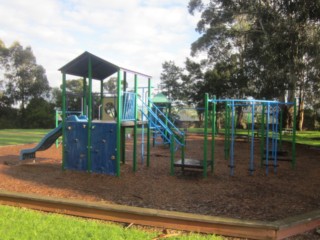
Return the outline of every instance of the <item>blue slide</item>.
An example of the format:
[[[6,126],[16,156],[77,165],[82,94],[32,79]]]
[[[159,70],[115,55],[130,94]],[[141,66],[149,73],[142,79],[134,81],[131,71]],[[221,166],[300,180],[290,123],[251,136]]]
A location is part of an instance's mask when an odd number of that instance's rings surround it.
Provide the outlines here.
[[[38,151],[43,151],[49,148],[53,144],[54,144],[57,139],[62,135],[62,124],[61,124],[56,128],[54,129],[45,136],[39,143],[36,147],[29,149],[24,149],[20,151],[20,160],[33,159],[35,158],[37,150]]]

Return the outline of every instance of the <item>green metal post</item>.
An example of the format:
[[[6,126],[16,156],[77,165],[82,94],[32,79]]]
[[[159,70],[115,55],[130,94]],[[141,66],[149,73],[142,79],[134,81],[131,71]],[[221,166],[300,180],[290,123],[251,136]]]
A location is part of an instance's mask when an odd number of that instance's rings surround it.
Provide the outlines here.
[[[297,123],[296,118],[297,109],[296,104],[296,99],[294,99],[294,104],[293,108],[294,106],[293,119],[293,126],[292,130],[293,128],[292,135],[292,168],[295,168],[296,164],[296,127]]]
[[[62,86],[62,167],[63,171],[65,169],[66,157],[65,153],[66,149],[66,74],[64,73],[63,72],[62,83],[63,81]]]
[[[137,74],[135,74],[134,77],[134,89],[135,95],[134,119],[134,137],[133,154],[133,170],[135,173],[137,166],[137,128],[138,123],[137,119],[138,117],[137,100],[137,94],[138,96],[137,89],[138,89],[137,84]]]
[[[148,122],[147,135],[147,167],[151,166],[150,165],[150,154],[151,142],[150,144],[151,132],[150,125]],[[151,104],[149,100],[151,96],[151,80],[152,79],[148,78],[148,107],[150,110]],[[150,116],[148,111],[148,113],[148,119]]]
[[[100,87],[100,102],[99,113],[100,117],[99,121],[100,120],[102,119],[103,105],[103,96],[104,98],[103,93],[103,80],[101,80]]]
[[[205,104],[204,121],[204,149],[203,166],[203,177],[206,178],[207,176],[207,152],[208,134],[208,105],[209,97],[207,92],[205,95]]]
[[[216,127],[216,98],[215,94],[213,98],[213,102],[212,119],[212,133],[211,152],[211,170],[212,174],[214,170],[214,166],[215,158],[214,160],[215,152],[215,143]]]
[[[88,136],[87,149],[88,152],[87,153],[88,160],[87,165],[87,171],[90,172],[92,171],[92,165],[91,152],[92,148],[91,143],[92,123],[92,64],[91,57],[89,57],[88,64],[88,77],[89,83],[88,102],[88,125],[87,132]]]
[[[261,154],[260,163],[260,167],[263,167],[263,162],[264,158],[263,160],[265,153],[264,146],[265,128],[265,106],[266,105],[262,104],[262,114],[261,125],[261,129],[260,146],[260,156]]]
[[[117,144],[117,151],[116,162],[117,160],[116,174],[119,178],[120,174],[120,170],[121,152],[121,121],[122,111],[121,92],[121,70],[118,70],[117,77],[117,140],[116,138]]]
[[[170,135],[170,175],[173,176],[174,174],[174,156],[175,140],[173,135]]]
[[[82,108],[83,106],[82,113],[83,115],[87,115],[87,83],[86,78],[83,78],[83,104]]]

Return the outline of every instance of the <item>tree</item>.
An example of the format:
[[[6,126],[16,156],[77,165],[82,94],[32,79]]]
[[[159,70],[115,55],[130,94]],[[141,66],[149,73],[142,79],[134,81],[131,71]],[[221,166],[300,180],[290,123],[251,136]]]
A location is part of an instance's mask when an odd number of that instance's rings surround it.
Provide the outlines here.
[[[117,91],[117,78],[115,77],[111,77],[108,81],[104,82],[103,85],[104,90],[108,92],[110,94],[111,94],[115,95],[117,93],[116,89]]]
[[[181,77],[183,88],[181,99],[181,100],[188,101],[186,102],[194,101],[196,97],[195,94],[197,91],[197,85],[199,82],[203,82],[203,77],[202,64],[194,61],[189,58],[186,58],[185,64],[185,68],[184,72],[181,73]]]
[[[212,0],[206,5],[200,0],[190,0],[188,6],[191,14],[198,10],[202,14],[196,30],[202,35],[191,46],[193,55],[206,50],[209,62],[213,64],[223,61],[230,61],[231,57],[238,56],[238,70],[237,81],[241,82],[238,95],[249,94],[255,97],[277,98],[282,100],[289,91],[289,101],[293,101],[294,97],[300,96],[299,119],[298,127],[302,129],[304,94],[308,89],[313,81],[319,81],[318,77],[311,76],[319,76],[318,55],[320,45],[319,34],[320,5],[318,1],[304,0],[291,1],[251,0]]]
[[[35,56],[33,54],[31,47],[22,48],[19,42],[14,42],[8,49],[6,58],[5,62],[4,73],[4,78],[3,82],[5,86],[5,92],[6,96],[16,103],[20,103],[20,108],[23,112],[27,103],[34,97],[46,96],[48,94],[50,87],[45,73],[45,69],[40,65],[37,64]]]
[[[168,97],[172,100],[176,100],[181,98],[183,95],[181,90],[179,81],[181,81],[181,76],[182,70],[180,67],[176,66],[174,62],[172,61],[167,61],[162,64],[162,69],[163,69],[160,77],[161,81],[161,84],[162,92]]]
[[[32,98],[26,108],[26,115],[24,121],[24,128],[53,128],[55,123],[54,119],[55,115],[54,110],[54,104],[50,103],[49,103],[44,99],[40,97],[40,98]]]

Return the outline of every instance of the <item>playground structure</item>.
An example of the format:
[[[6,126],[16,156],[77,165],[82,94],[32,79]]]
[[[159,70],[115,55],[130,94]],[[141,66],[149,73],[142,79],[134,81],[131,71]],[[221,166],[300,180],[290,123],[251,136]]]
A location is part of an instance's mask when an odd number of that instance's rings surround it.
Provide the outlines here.
[[[229,159],[230,175],[234,175],[235,161],[234,152],[237,136],[235,122],[235,115],[236,107],[242,107],[247,109],[247,113],[250,113],[251,117],[251,122],[247,136],[251,145],[250,146],[249,172],[252,176],[255,169],[254,162],[254,151],[255,137],[260,138],[260,167],[265,167],[266,175],[268,175],[270,166],[272,166],[275,174],[277,173],[278,161],[290,161],[293,169],[296,165],[296,150],[295,146],[296,142],[296,101],[283,103],[284,102],[249,99],[251,100],[235,99],[217,99],[214,97],[210,100],[207,93],[205,96],[204,150],[204,162],[203,167],[207,166],[207,162],[211,163],[211,169],[213,173],[214,164],[215,138],[217,133],[216,128],[216,110],[217,104],[225,104],[225,127],[224,131],[225,139],[224,147],[225,159]],[[283,132],[282,125],[282,105],[293,105],[293,118],[291,158],[287,158],[287,152],[282,150],[282,136]],[[211,115],[211,156],[209,162],[208,159],[208,137],[209,107],[210,103],[212,108]],[[260,126],[256,129],[255,121],[256,123],[255,115],[260,115]],[[202,173],[206,176],[206,170]],[[260,112],[256,110],[260,107]]]
[[[62,121],[55,129],[48,133],[36,147],[31,149],[25,149],[20,152],[20,160],[35,159],[37,151],[41,151],[50,147],[62,134],[62,168],[83,171],[103,173],[120,176],[120,162],[124,163],[126,158],[125,153],[126,141],[125,134],[127,128],[133,128],[134,135],[133,144],[133,171],[137,170],[137,132],[138,126],[147,127],[147,158],[146,165],[150,166],[150,148],[151,132],[156,131],[162,136],[171,147],[171,158],[173,162],[175,148],[172,146],[179,146],[184,148],[183,139],[185,134],[178,129],[158,107],[150,100],[151,92],[151,77],[148,75],[117,66],[88,52],[85,52],[79,56],[60,68],[62,75]],[[103,106],[103,80],[114,74],[117,74],[117,87],[115,119],[110,121],[94,120],[92,116],[93,114],[92,84],[94,79],[100,81],[100,100],[102,108]],[[83,78],[83,102],[81,112],[81,116],[69,115],[67,107],[66,81],[66,75],[71,75]],[[147,89],[147,103],[138,94],[138,77],[147,79],[148,83]],[[126,92],[126,89],[122,89],[122,79],[125,83],[129,74],[133,74],[134,92]],[[138,111],[143,121],[138,119]]]
[[[171,103],[167,100],[163,102],[159,101],[153,102],[151,98],[151,77],[145,74],[119,67],[88,52],[85,52],[59,69],[62,74],[62,111],[58,113],[62,120],[60,125],[57,120],[56,128],[47,134],[35,148],[22,150],[20,154],[20,160],[34,159],[37,151],[42,151],[48,148],[62,135],[62,168],[67,169],[110,174],[120,176],[120,164],[125,163],[126,129],[133,128],[133,171],[137,171],[138,127],[141,127],[141,162],[144,163],[144,139],[146,127],[146,166],[150,167],[151,137],[154,144],[156,137],[161,136],[163,143],[170,145],[170,174],[175,175],[175,168],[188,169],[200,169],[203,173],[203,177],[207,177],[208,168],[213,174],[214,168],[214,160],[216,125],[216,104],[225,104],[225,159],[229,158],[230,175],[233,175],[235,166],[234,149],[236,135],[235,120],[235,107],[244,107],[251,115],[251,125],[247,135],[251,140],[251,147],[249,165],[249,171],[252,176],[254,169],[254,137],[260,135],[261,167],[265,166],[267,175],[271,165],[276,173],[281,154],[286,154],[282,149],[282,118],[281,105],[294,105],[294,117],[296,113],[296,103],[285,103],[263,100],[209,99],[208,94],[205,95],[204,119],[204,145],[203,160],[189,159],[185,158],[186,134],[176,126],[170,117]],[[82,108],[80,113],[69,111],[67,106],[66,81],[66,74],[83,78],[83,85]],[[117,95],[106,100],[103,95],[103,80],[114,74],[117,74]],[[100,81],[100,111],[98,119],[93,119],[92,83],[94,79]],[[212,105],[211,118],[211,158],[208,160],[209,110],[210,103]],[[294,119],[292,134],[292,167],[295,167],[295,116]],[[133,75],[134,92],[129,92],[122,88],[128,80],[129,73]],[[101,109],[108,109],[112,113],[112,117],[102,121]],[[148,87],[143,87],[138,86],[138,77],[147,79]],[[261,117],[260,127],[257,132],[255,128],[255,117],[258,113]],[[181,160],[175,161],[175,152],[181,148]],[[143,96],[139,96],[138,88],[143,89]],[[144,88],[147,88],[147,96],[144,96]],[[260,107],[260,114],[257,108]]]

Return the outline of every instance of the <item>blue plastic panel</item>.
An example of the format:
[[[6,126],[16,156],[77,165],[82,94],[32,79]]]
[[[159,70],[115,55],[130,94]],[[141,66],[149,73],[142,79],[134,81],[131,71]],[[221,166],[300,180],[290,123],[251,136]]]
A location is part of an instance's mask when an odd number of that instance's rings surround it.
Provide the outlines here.
[[[116,175],[116,136],[117,138],[116,129],[116,123],[93,123],[92,136],[92,155],[91,153],[92,161],[92,171],[98,173],[103,173],[111,175]]]
[[[87,133],[87,128],[88,124],[85,122],[66,122],[66,138],[65,157],[66,155],[65,168],[67,169],[85,171],[87,170],[87,142],[88,138]]]

